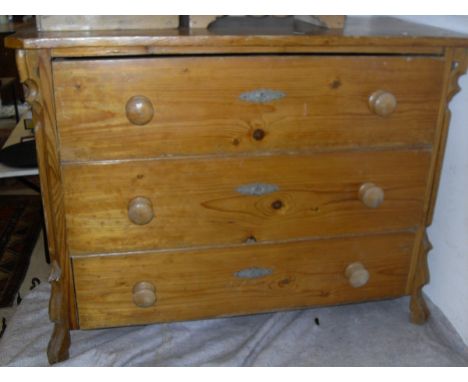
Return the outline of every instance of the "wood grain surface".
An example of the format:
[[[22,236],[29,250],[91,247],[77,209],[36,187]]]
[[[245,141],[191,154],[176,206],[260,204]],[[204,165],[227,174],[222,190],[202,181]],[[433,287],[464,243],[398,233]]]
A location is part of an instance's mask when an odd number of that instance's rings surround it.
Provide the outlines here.
[[[35,129],[38,162],[40,177],[41,194],[44,210],[46,233],[48,240],[49,252],[52,262],[52,269],[58,276],[50,278],[51,286],[51,295],[49,305],[49,317],[54,324],[54,328],[47,350],[49,363],[55,363],[67,359],[69,354],[70,339],[69,328],[77,328],[73,282],[71,277],[70,262],[66,240],[64,207],[63,202],[63,189],[57,131],[55,123],[55,106],[53,96],[53,89],[50,52],[46,50],[38,51],[20,51],[15,52],[21,82],[34,86],[37,91],[29,95],[28,100],[32,107],[33,122]]]
[[[79,311],[80,328],[90,328],[193,319],[270,311],[317,305],[324,305],[400,296],[404,293],[414,235],[409,233],[299,242],[275,245],[248,245],[232,248],[100,256],[73,259],[73,265]],[[135,284],[146,281],[154,286],[156,297],[155,303],[149,307],[142,308],[135,305],[132,292]],[[347,266],[358,260],[369,272],[369,282],[360,288],[351,286],[345,274]],[[239,278],[237,272],[252,268],[268,268],[272,273],[256,278]]]
[[[116,163],[69,165],[63,166],[68,243],[71,253],[87,253],[230,243],[241,243],[253,236],[259,241],[335,235],[363,232],[406,229],[418,225],[422,217],[422,208],[430,157],[430,151],[388,151],[272,156],[251,156],[241,157],[145,160]],[[154,217],[148,224],[140,225],[131,222],[128,215],[128,204],[134,197],[144,197],[151,201]],[[382,188],[385,193],[385,200],[379,208],[367,208],[359,198],[360,186],[369,181]],[[261,195],[245,195],[240,188],[258,183],[268,185],[274,191]]]
[[[355,148],[365,146],[380,146],[429,145],[433,143],[443,77],[444,61],[438,58],[418,57],[318,56],[272,56],[232,57],[187,57],[93,60],[71,60],[54,62],[55,91],[62,160],[66,161],[148,157],[148,156],[295,150],[315,148]],[[135,96],[143,96],[151,102],[154,112],[151,121],[141,126],[131,123],[126,112],[126,103]],[[369,108],[369,97],[378,90],[389,92],[397,99],[397,109],[386,118],[378,115]],[[284,93],[284,98],[264,103],[247,102],[239,97],[243,94],[256,90],[270,90]],[[258,128],[264,132],[264,139],[255,140],[253,134]]]
[[[158,44],[160,45],[145,45],[97,47],[93,46],[63,47],[52,48],[51,53],[54,58],[60,58],[109,57],[116,56],[120,57],[127,56],[153,56],[176,55],[208,55],[213,54],[217,55],[224,54],[228,55],[259,54],[365,54],[388,55],[425,55],[444,56],[444,48],[440,46],[432,46],[398,45],[393,46],[383,45],[365,45],[359,46],[346,45],[342,46],[318,45],[291,45],[277,46],[269,44],[265,44],[261,46],[250,47],[225,45],[221,46],[194,45],[186,46]]]

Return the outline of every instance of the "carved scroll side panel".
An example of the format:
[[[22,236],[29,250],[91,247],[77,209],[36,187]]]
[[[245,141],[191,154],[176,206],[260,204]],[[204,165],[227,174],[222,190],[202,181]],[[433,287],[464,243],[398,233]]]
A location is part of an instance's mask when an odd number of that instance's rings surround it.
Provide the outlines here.
[[[447,48],[445,57],[446,63],[444,74],[444,81],[445,85],[442,95],[436,142],[434,146],[434,161],[432,167],[432,178],[430,181],[429,197],[427,203],[427,213],[417,236],[418,240],[409,280],[409,293],[411,296],[410,308],[411,314],[411,322],[418,324],[423,324],[429,316],[429,311],[423,298],[422,293],[422,289],[429,281],[429,271],[427,261],[427,257],[429,252],[432,248],[427,235],[426,227],[430,225],[432,221],[444,154],[451,114],[449,104],[453,97],[460,91],[460,87],[458,83],[459,78],[466,72],[468,65],[468,49],[462,48]]]
[[[467,72],[468,66],[468,48],[459,48],[457,49],[453,49],[452,66],[452,71],[451,80],[448,85],[447,105],[452,99],[461,89],[458,82],[459,78]]]
[[[419,251],[417,262],[417,269],[413,283],[413,288],[411,296],[410,308],[411,316],[411,321],[416,324],[421,324],[425,323],[429,316],[429,311],[422,295],[422,289],[429,281],[429,271],[428,267],[427,256],[432,247],[426,231],[425,231]]]
[[[445,110],[442,123],[440,127],[441,131],[441,136],[438,148],[435,170],[426,222],[426,226],[431,225],[433,217],[438,188],[440,180],[440,175],[447,138],[449,125],[451,118],[451,112],[449,106],[450,102],[453,98],[461,89],[459,85],[459,78],[467,72],[468,66],[468,49],[464,48],[452,48],[447,55],[447,59],[449,60],[450,70],[446,85],[445,99],[443,101],[445,105]]]
[[[67,359],[70,342],[69,329],[76,326],[75,319],[74,304],[70,303],[73,299],[70,283],[71,275],[65,235],[65,218],[61,177],[61,170],[58,149],[58,139],[55,122],[55,115],[53,95],[51,63],[49,52],[45,50],[18,50],[16,58],[21,81],[24,85],[26,98],[32,107],[33,122],[35,129],[38,163],[40,172],[41,193],[43,202],[49,248],[52,262],[51,266],[50,281],[52,289],[49,307],[50,319],[56,324],[48,348],[49,363],[54,363]]]

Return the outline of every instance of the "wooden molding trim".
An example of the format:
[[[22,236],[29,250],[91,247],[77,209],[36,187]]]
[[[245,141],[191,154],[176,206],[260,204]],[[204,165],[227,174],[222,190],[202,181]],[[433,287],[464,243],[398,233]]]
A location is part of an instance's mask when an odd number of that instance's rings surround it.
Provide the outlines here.
[[[445,86],[441,99],[441,103],[439,112],[438,129],[439,133],[435,140],[434,151],[431,168],[432,179],[429,183],[426,211],[417,237],[413,255],[413,261],[411,267],[407,290],[411,297],[410,307],[411,315],[411,322],[418,324],[423,324],[429,316],[429,311],[422,296],[422,289],[429,281],[429,271],[427,263],[427,256],[432,247],[427,235],[426,228],[432,224],[432,222],[443,160],[451,114],[449,107],[450,102],[456,94],[460,91],[460,87],[458,83],[459,78],[466,72],[468,65],[468,49],[462,48],[447,48],[446,55],[446,65],[444,77]]]
[[[422,324],[426,322],[429,316],[429,311],[422,295],[422,289],[429,281],[429,271],[427,261],[427,256],[432,247],[432,246],[428,238],[426,230],[424,230],[422,242],[419,251],[417,259],[417,266],[411,294],[410,310],[411,314],[411,321],[416,324]]]
[[[433,173],[434,177],[432,184],[432,188],[429,200],[429,205],[425,226],[431,226],[432,222],[439,184],[445,149],[451,117],[451,111],[449,107],[450,102],[453,98],[461,89],[458,82],[460,77],[466,73],[468,68],[468,49],[462,48],[453,48],[448,51],[447,58],[450,68],[447,81],[445,98],[443,101],[445,109],[442,118],[442,126],[440,130],[440,138],[438,148],[436,147],[435,169]]]
[[[50,364],[67,359],[70,342],[69,329],[77,326],[74,309],[75,304],[68,301],[75,301],[70,286],[71,273],[65,236],[65,219],[59,154],[57,150],[58,144],[58,137],[55,122],[55,117],[50,52],[46,50],[30,51],[18,50],[16,56],[17,64],[21,82],[27,86],[33,84],[37,88],[37,92],[27,100],[32,105],[33,123],[35,127],[38,162],[40,172],[41,194],[43,202],[50,256],[55,269],[51,271],[61,276],[51,278],[52,291],[49,306],[50,319],[56,324],[48,348],[48,356]]]
[[[458,82],[460,76],[464,75],[468,68],[468,49],[459,48],[453,49],[452,64],[452,75],[447,96],[447,103],[449,103],[452,99],[461,89]]]

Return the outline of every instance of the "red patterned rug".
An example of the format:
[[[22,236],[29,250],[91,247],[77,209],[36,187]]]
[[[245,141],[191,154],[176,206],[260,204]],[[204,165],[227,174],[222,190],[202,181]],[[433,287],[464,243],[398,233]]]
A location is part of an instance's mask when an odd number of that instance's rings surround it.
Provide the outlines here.
[[[29,264],[31,255],[41,229],[41,203],[40,196],[36,195],[0,195],[0,307],[12,306],[15,300],[15,297],[26,274]]]

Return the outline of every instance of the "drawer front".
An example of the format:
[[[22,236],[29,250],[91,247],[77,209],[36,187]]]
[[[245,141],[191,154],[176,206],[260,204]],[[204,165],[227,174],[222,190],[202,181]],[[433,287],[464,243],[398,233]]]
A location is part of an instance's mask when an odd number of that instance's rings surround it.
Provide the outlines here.
[[[414,234],[400,233],[388,235],[298,242],[278,245],[245,245],[235,248],[212,249],[178,252],[169,252],[72,258],[80,329],[202,318],[260,312],[319,305],[336,304],[404,295],[414,238]]]
[[[438,58],[422,57],[358,56],[278,56],[228,57],[169,57],[137,59],[73,60],[55,62],[53,66],[58,128],[61,142],[61,156],[63,161],[146,157],[172,155],[265,151],[300,150],[321,147],[350,148],[360,146],[430,145],[433,141],[442,85],[443,61]],[[373,94],[374,107],[370,108],[369,99]],[[392,101],[396,101],[396,108],[392,113]]]
[[[250,240],[265,241],[406,229],[417,226],[422,218],[423,203],[430,158],[430,151],[326,153],[295,156],[270,156],[145,160],[114,163],[63,165],[67,236],[71,253],[88,253],[166,248],[219,244],[239,244]],[[363,196],[362,186],[374,184]]]

